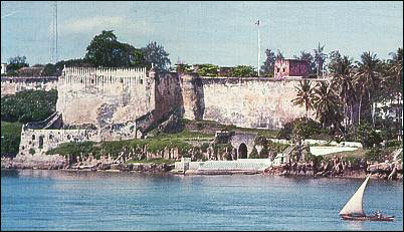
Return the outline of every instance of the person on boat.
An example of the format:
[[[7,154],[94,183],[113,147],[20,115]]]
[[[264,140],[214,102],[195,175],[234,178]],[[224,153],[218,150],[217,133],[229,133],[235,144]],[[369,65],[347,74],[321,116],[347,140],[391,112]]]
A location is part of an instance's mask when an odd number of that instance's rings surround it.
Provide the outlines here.
[[[375,216],[379,218],[381,218],[381,214],[379,210],[377,212],[376,210]]]

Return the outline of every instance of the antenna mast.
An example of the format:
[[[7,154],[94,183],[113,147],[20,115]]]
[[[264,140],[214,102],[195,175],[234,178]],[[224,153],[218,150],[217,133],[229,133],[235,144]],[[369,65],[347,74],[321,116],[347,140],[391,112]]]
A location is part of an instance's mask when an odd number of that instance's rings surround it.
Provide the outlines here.
[[[53,10],[52,29],[52,40],[51,38],[52,43],[51,48],[51,61],[55,63],[58,61],[58,24],[57,19],[58,21],[57,10],[57,1],[54,1],[53,4]]]
[[[260,20],[258,19],[256,23],[257,27],[257,42],[258,46],[257,57],[257,71],[259,77],[260,75],[260,32],[259,28],[260,24]]]

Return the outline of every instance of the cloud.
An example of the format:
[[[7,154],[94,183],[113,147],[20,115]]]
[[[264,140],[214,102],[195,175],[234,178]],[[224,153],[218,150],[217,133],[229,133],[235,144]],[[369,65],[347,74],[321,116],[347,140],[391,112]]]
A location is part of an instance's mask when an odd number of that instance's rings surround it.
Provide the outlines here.
[[[59,28],[62,36],[73,35],[92,34],[101,32],[103,30],[114,30],[117,36],[120,37],[126,35],[130,37],[135,36],[144,35],[148,35],[155,31],[154,27],[148,22],[144,20],[134,20],[130,18],[123,16],[95,16],[93,17],[89,17],[78,19],[65,21]]]
[[[125,24],[125,18],[120,16],[94,16],[96,17],[83,18],[76,20],[71,20],[64,23],[63,22],[62,28],[61,26],[63,32],[68,34],[73,33],[71,34],[80,33],[86,33],[95,31],[99,31],[105,29],[113,29],[117,27],[121,26]]]

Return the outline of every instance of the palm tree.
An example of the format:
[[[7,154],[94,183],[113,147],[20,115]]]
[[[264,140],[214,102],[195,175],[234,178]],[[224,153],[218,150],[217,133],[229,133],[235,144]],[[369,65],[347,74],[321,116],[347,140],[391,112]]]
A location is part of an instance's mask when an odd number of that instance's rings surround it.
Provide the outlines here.
[[[343,103],[344,107],[344,123],[346,127],[349,123],[348,122],[353,120],[353,106],[356,100],[356,94],[353,77],[353,63],[352,58],[345,56],[337,59],[333,67],[333,72],[332,74],[334,83],[338,88],[339,95]]]
[[[317,65],[317,76],[320,76],[321,73],[323,68],[323,65],[327,57],[327,54],[324,53],[324,49],[325,45],[321,46],[320,47],[320,43],[318,43],[318,45],[317,49],[314,49],[314,60]]]
[[[313,88],[311,86],[311,82],[307,80],[305,80],[299,82],[299,86],[295,86],[295,87],[297,91],[297,97],[291,100],[292,101],[294,105],[301,105],[299,106],[305,105],[306,113],[306,118],[308,118],[308,113],[310,109],[313,109],[312,100],[314,96]]]
[[[396,111],[396,121],[399,135],[401,134],[402,126],[402,121],[400,122],[400,116],[402,120],[402,111],[400,115],[399,109],[402,108],[403,75],[402,71],[403,67],[403,50],[402,48],[398,48],[396,53],[393,52],[389,54],[393,57],[387,61],[389,66],[388,71],[391,75],[389,78],[392,85],[390,89],[393,90],[397,104]]]
[[[371,95],[375,87],[377,82],[380,75],[379,68],[380,61],[374,53],[368,52],[364,52],[361,56],[361,62],[358,63],[359,67],[356,77],[357,84],[361,85],[360,98],[360,107],[359,111],[361,111],[363,96],[367,93],[369,102],[371,109],[372,123],[373,129],[375,122],[374,117],[374,113],[375,107],[372,102]],[[360,118],[359,123],[360,125]]]
[[[333,83],[329,84],[326,82],[322,82],[318,84],[314,90],[315,95],[313,99],[313,105],[316,110],[316,116],[322,124],[323,128],[333,124],[335,130],[340,130],[340,123],[342,120],[341,118],[342,116],[340,112],[341,107],[341,103],[335,89],[336,86]]]

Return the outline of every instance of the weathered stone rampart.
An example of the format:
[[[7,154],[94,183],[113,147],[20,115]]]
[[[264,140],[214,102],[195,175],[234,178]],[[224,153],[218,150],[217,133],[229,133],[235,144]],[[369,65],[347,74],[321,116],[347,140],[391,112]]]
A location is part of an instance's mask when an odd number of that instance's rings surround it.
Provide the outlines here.
[[[112,68],[79,68],[73,67],[64,69],[61,76],[56,79],[43,79],[44,83],[57,84],[58,98],[54,118],[42,123],[45,127],[27,127],[23,130],[20,154],[28,154],[30,148],[42,153],[64,142],[75,141],[106,141],[139,138],[148,130],[175,111],[180,112],[185,118],[193,120],[212,120],[224,124],[232,124],[240,127],[276,129],[282,128],[285,123],[305,115],[305,107],[292,105],[291,100],[297,96],[296,87],[302,78],[288,78],[281,80],[253,77],[249,78],[227,77],[200,77],[196,74],[157,73],[152,70],[133,68],[124,69]],[[38,83],[36,78],[16,81],[24,86],[31,82]],[[1,78],[7,84],[1,88],[11,89],[12,81]],[[312,79],[314,83],[325,80]],[[55,129],[55,125],[63,130],[48,130]],[[39,147],[39,138],[42,139]]]
[[[126,139],[136,137],[136,129],[135,120],[141,116],[146,114],[154,109],[154,87],[154,79],[146,77],[146,69],[106,69],[84,68],[65,68],[62,75],[59,79],[58,88],[58,99],[56,107],[57,111],[61,112],[63,121],[65,127],[84,127],[88,125],[92,125],[96,128],[101,131],[102,139],[107,140]],[[123,132],[117,134],[117,131]]]
[[[42,77],[9,77],[5,76],[7,77],[1,77],[1,97],[8,95],[13,95],[19,92],[27,90],[43,90],[48,91],[52,89],[57,89],[58,79],[56,76]]]
[[[302,79],[300,78],[288,78],[285,80],[277,80],[266,78],[241,78],[231,77],[227,78],[209,77],[185,77],[182,84],[183,88],[184,98],[185,118],[194,119],[212,120],[224,124],[232,124],[240,127],[253,128],[280,129],[284,124],[297,118],[305,116],[306,112],[304,107],[295,105],[290,101],[297,96],[296,87]],[[315,83],[327,80],[311,79]],[[313,112],[309,116],[314,117]]]
[[[79,129],[65,129],[61,130],[59,129],[31,129],[23,127],[21,134],[21,140],[19,148],[19,152],[18,156],[40,155],[44,155],[46,151],[55,148],[59,145],[63,143],[72,142],[77,142],[92,141],[96,142],[100,141],[99,132],[95,130]]]

